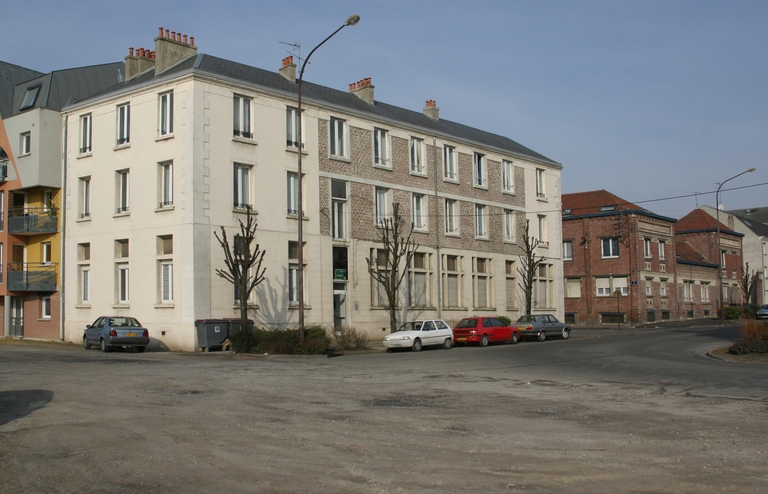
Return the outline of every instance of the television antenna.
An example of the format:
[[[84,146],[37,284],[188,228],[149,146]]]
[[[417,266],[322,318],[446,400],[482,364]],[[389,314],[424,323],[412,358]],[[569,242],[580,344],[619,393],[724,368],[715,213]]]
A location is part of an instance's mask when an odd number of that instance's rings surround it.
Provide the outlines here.
[[[288,53],[296,57],[298,61],[302,62],[302,59],[300,55],[301,48],[301,44],[297,42],[292,43],[290,42],[279,41],[280,44],[283,44],[292,47],[294,51],[295,50],[299,53],[297,54],[290,50],[286,50]],[[301,64],[296,64],[299,65]]]

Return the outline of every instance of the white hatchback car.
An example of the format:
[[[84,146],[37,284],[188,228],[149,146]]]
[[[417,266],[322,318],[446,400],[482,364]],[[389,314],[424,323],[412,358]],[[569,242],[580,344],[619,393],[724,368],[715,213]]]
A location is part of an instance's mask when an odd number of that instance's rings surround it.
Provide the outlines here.
[[[450,349],[453,341],[453,331],[443,320],[418,320],[405,323],[395,332],[385,337],[383,343],[388,352],[396,348],[410,348],[414,351],[419,351],[425,346],[431,346],[440,345],[445,349]]]

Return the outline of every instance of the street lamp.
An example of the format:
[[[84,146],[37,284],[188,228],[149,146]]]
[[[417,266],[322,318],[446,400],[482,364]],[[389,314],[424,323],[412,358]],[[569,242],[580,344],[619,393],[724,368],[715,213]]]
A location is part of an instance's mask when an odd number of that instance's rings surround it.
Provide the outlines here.
[[[719,307],[721,324],[724,324],[724,314],[722,282],[722,273],[724,265],[724,257],[721,250],[720,228],[719,213],[720,209],[719,204],[719,194],[720,190],[725,183],[747,173],[756,171],[754,167],[753,167],[727,179],[720,184],[716,192],[716,219],[717,235],[716,239],[717,243],[718,267],[719,266],[717,279],[718,283],[718,305]]]
[[[297,116],[298,168],[297,172],[298,176],[298,277],[299,319],[299,333],[300,343],[303,344],[305,331],[304,322],[304,308],[303,249],[303,192],[302,151],[303,147],[302,128],[302,88],[303,74],[307,63],[314,52],[321,46],[346,26],[355,26],[360,20],[360,15],[354,14],[347,19],[344,24],[311,50],[308,56],[303,61],[301,67],[297,84],[298,101]]]

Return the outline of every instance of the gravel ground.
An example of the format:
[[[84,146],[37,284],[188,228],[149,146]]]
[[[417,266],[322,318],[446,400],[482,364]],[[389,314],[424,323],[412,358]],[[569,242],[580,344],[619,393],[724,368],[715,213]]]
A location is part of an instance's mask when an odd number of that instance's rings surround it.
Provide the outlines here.
[[[430,370],[448,351],[424,351],[417,359],[385,354],[351,355],[333,359],[314,357],[255,357],[226,354],[195,354],[118,352],[106,354],[65,345],[2,342],[0,348],[0,493],[139,492],[143,493],[328,492],[552,492],[556,493],[677,492],[765,492],[768,461],[768,403],[757,401],[695,396],[657,384],[595,383],[529,381],[519,372],[480,373],[461,368]]]

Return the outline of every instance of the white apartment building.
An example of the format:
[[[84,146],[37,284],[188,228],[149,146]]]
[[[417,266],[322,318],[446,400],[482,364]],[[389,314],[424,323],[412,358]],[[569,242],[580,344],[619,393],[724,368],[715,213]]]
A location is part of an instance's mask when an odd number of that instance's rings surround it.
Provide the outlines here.
[[[430,100],[420,113],[374,101],[371,79],[362,79],[345,92],[303,82],[303,146],[296,143],[296,67],[288,57],[276,73],[198,53],[193,38],[160,32],[153,51],[142,49],[126,57],[126,82],[65,108],[64,287],[65,339],[80,342],[85,325],[106,314],[132,315],[149,328],[154,343],[173,350],[196,350],[196,319],[240,317],[234,287],[214,273],[224,267],[223,254],[213,233],[223,226],[232,237],[249,207],[258,219],[257,243],[265,252],[266,279],[253,291],[249,316],[261,326],[294,327],[298,324],[297,264],[297,151],[303,151],[305,318],[307,325],[348,326],[367,331],[372,338],[381,338],[389,320],[381,294],[368,273],[366,258],[377,255],[377,223],[391,213],[394,202],[413,221],[419,249],[403,287],[401,318],[441,317],[450,322],[478,312],[517,318],[524,305],[516,278],[524,219],[530,220],[530,232],[540,240],[538,252],[549,259],[537,274],[535,310],[563,315],[560,198],[561,165],[507,138],[441,119],[435,103]],[[79,144],[87,134],[92,145],[86,150]]]

